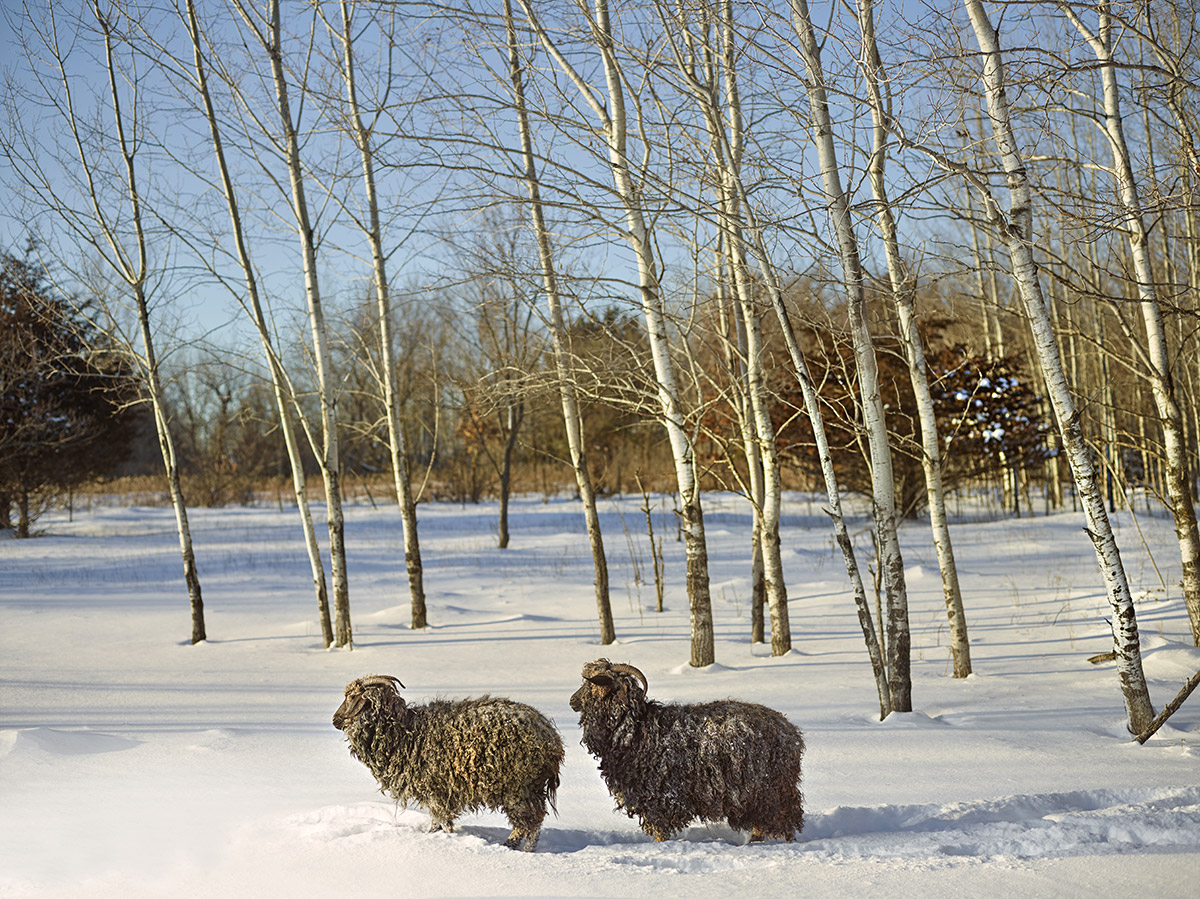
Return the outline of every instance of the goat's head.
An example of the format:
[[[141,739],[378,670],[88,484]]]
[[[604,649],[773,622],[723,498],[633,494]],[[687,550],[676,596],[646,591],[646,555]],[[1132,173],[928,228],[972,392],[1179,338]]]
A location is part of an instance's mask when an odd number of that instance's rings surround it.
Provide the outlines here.
[[[333,716],[333,724],[337,729],[345,731],[350,723],[365,713],[385,711],[397,719],[403,719],[407,710],[406,705],[398,690],[404,686],[397,677],[386,675],[370,675],[350,682],[345,689],[345,698]]]
[[[585,703],[607,700],[616,703],[627,704],[632,700],[645,701],[648,684],[645,675],[631,664],[613,663],[603,658],[585,664],[582,671],[584,683],[570,698],[570,707],[577,712],[582,712]]]

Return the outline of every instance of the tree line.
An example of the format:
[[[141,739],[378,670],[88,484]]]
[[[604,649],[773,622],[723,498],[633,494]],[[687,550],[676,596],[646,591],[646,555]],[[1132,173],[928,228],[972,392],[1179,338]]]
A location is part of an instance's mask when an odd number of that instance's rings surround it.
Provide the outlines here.
[[[352,646],[341,505],[349,481],[378,471],[401,514],[414,629],[427,624],[416,500],[441,489],[468,499],[493,489],[501,499],[500,546],[509,540],[504,511],[514,480],[540,468],[547,488],[567,470],[590,536],[602,640],[615,639],[596,495],[641,481],[673,495],[686,554],[693,666],[714,662],[702,492],[715,486],[740,490],[755,510],[748,560],[773,654],[792,648],[778,524],[782,489],[800,485],[823,495],[854,595],[883,714],[911,709],[907,597],[897,529],[902,517],[924,516],[939,555],[956,677],[971,673],[967,619],[958,584],[945,496],[956,485],[995,482],[1015,513],[1040,488],[1046,505],[1082,507],[1110,599],[1120,686],[1134,732],[1154,718],[1141,668],[1133,600],[1107,514],[1137,486],[1174,516],[1192,635],[1200,646],[1200,544],[1194,512],[1200,430],[1194,325],[1200,262],[1196,193],[1194,8],[1181,2],[853,3],[814,13],[805,0],[469,3],[94,0],[76,10],[29,5],[14,21],[21,61],[6,78],[2,154],[11,174],[14,216],[35,235],[60,296],[129,373],[147,410],[176,515],[195,640],[204,639],[203,604],[187,526],[187,502],[219,497],[183,483],[181,452],[204,459],[214,485],[236,461],[285,479],[303,524],[326,645]],[[869,496],[882,608],[872,611],[841,503],[847,490]],[[237,346],[208,347],[193,304],[222,304],[242,323]],[[322,559],[308,498],[312,475],[324,500],[329,553]]]

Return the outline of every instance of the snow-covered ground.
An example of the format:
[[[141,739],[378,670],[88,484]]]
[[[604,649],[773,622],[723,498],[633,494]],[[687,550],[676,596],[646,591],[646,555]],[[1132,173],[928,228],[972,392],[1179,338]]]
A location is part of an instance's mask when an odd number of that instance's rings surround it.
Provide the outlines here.
[[[1086,659],[1111,647],[1104,592],[1079,515],[960,522],[954,532],[976,674],[964,681],[951,679],[940,580],[926,525],[909,522],[903,532],[913,634],[914,712],[878,721],[873,682],[842,566],[818,503],[791,496],[782,529],[795,651],[780,659],[749,643],[748,510],[737,497],[715,496],[706,505],[719,664],[691,670],[682,553],[665,512],[658,523],[667,551],[667,611],[654,612],[650,561],[637,500],[603,504],[619,643],[599,645],[588,548],[577,504],[523,497],[513,505],[511,549],[495,549],[495,505],[423,504],[419,512],[431,627],[410,631],[399,517],[394,508],[351,507],[347,522],[355,650],[324,651],[295,513],[275,508],[192,510],[210,640],[193,647],[172,516],[167,508],[104,508],[43,518],[40,540],[0,540],[0,897],[619,896],[838,895],[1195,896],[1200,875],[1200,699],[1195,696],[1145,748],[1129,743],[1115,669]],[[612,805],[567,704],[584,662],[602,656],[633,663],[648,675],[651,696],[678,701],[734,696],[778,707],[804,730],[807,825],[796,843],[745,844],[742,834],[696,826],[676,840],[656,845]],[[555,720],[568,747],[557,807],[534,855],[505,850],[506,823],[500,814],[468,815],[455,835],[427,833],[428,815],[387,801],[329,722],[347,681],[367,673],[397,674],[410,701],[494,692],[533,704]],[[1175,582],[1179,565],[1169,521],[1121,513],[1119,537],[1135,592],[1153,700],[1161,708],[1200,665]]]

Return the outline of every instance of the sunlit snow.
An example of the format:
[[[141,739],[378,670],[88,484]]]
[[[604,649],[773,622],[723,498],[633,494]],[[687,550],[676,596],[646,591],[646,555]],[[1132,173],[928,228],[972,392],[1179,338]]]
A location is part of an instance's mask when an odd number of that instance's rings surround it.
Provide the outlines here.
[[[718,664],[700,671],[687,666],[689,629],[682,556],[668,504],[660,503],[655,532],[666,536],[666,612],[657,613],[640,498],[602,503],[618,643],[599,645],[590,557],[580,507],[568,499],[521,498],[513,504],[511,549],[495,549],[495,505],[422,504],[418,509],[431,627],[410,630],[399,513],[364,502],[346,510],[355,649],[324,651],[295,512],[272,507],[191,511],[210,641],[193,646],[171,509],[99,507],[46,516],[39,540],[0,539],[0,897],[615,896],[1193,896],[1200,873],[1200,699],[1194,696],[1144,748],[1129,742],[1115,669],[1087,658],[1111,648],[1105,591],[1079,514],[998,519],[963,502],[953,532],[976,673],[966,681],[951,678],[945,610],[927,523],[905,522],[902,533],[910,603],[915,712],[880,721],[871,673],[844,570],[820,501],[793,495],[786,502],[782,533],[795,650],[780,659],[749,643],[749,511],[741,499],[720,494],[706,501]],[[807,825],[796,843],[751,844],[729,828],[699,826],[657,845],[613,807],[567,703],[584,662],[602,656],[633,663],[646,673],[654,698],[687,701],[733,696],[778,707],[805,731]],[[329,721],[347,681],[370,672],[400,675],[409,701],[493,693],[533,704],[557,722],[568,748],[557,805],[534,855],[504,849],[508,827],[500,814],[468,815],[454,834],[430,834],[424,810],[399,808],[382,796]],[[1177,585],[1179,563],[1169,519],[1141,510],[1138,533],[1127,511],[1114,516],[1136,600],[1152,697],[1159,709],[1200,666]],[[851,523],[867,564],[870,541],[861,516]]]

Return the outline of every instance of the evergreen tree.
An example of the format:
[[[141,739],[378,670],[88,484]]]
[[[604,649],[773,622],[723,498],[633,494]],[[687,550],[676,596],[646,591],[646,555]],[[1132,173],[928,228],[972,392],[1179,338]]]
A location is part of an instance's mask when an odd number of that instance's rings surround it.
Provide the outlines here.
[[[125,405],[136,397],[134,382],[112,353],[106,352],[102,336],[89,326],[75,304],[55,293],[43,268],[32,260],[32,248],[22,257],[0,253],[0,502],[5,506],[5,521],[11,520],[9,511],[14,504],[18,511],[17,536],[26,538],[42,506],[53,497],[90,478],[110,471],[126,457],[135,421]]]

